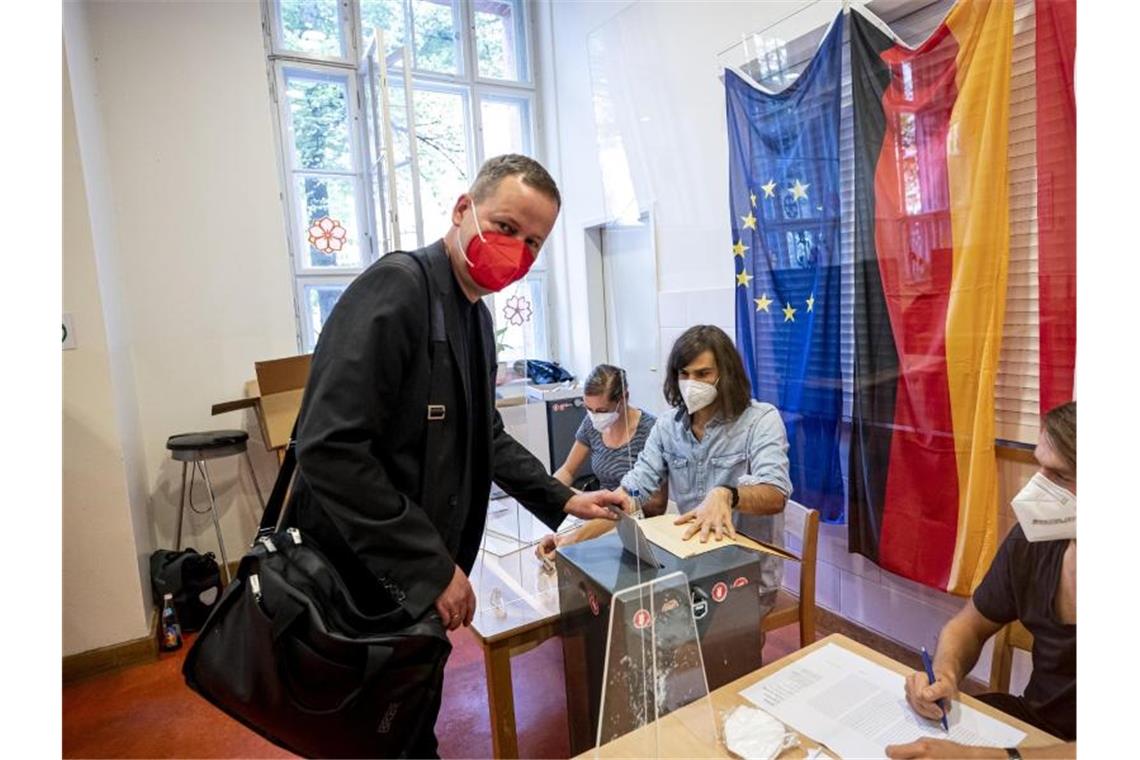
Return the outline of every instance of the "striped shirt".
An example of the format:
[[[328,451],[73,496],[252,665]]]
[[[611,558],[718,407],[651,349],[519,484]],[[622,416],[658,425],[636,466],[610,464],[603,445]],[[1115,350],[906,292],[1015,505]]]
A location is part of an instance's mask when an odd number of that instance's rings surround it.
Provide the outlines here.
[[[589,448],[591,457],[591,467],[602,489],[613,490],[619,486],[622,478],[636,462],[656,421],[656,417],[642,410],[640,419],[629,443],[612,449],[603,442],[602,435],[592,424],[588,415],[584,417],[575,435],[576,440]]]

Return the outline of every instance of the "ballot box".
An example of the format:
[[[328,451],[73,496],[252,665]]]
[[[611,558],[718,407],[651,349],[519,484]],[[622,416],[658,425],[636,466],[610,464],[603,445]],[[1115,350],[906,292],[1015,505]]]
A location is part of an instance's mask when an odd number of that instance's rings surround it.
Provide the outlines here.
[[[563,642],[567,708],[572,754],[579,754],[595,746],[605,664],[621,662],[624,653],[606,649],[627,646],[628,637],[609,637],[612,607],[615,623],[626,620],[636,629],[651,623],[651,614],[626,590],[682,571],[687,581],[709,691],[761,667],[760,565],[757,553],[735,546],[727,546],[683,560],[661,549],[654,554],[661,567],[646,565],[625,549],[616,529],[590,541],[560,547],[555,556],[558,580],[561,637]],[[629,652],[630,662],[639,655]]]

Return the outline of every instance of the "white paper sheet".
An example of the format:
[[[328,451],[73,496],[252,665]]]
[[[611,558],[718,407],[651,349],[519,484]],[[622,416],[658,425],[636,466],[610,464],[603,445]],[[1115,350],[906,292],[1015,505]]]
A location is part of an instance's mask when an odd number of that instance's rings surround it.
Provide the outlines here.
[[[903,676],[842,647],[829,643],[741,692],[742,696],[798,731],[830,749],[843,758],[884,758],[886,746],[914,741],[923,737],[942,738],[968,745],[1005,747],[1018,745],[1027,734],[970,707],[954,702],[948,718],[950,730],[945,732],[940,724],[917,716],[906,703]]]

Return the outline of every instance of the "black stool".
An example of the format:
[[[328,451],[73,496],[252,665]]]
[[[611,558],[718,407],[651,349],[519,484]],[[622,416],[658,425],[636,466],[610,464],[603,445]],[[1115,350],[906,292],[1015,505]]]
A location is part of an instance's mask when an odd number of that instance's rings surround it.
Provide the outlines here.
[[[175,549],[180,551],[186,494],[186,469],[189,464],[201,465],[208,492],[211,513],[222,561],[222,569],[227,585],[230,580],[227,555],[224,546],[214,494],[205,460],[243,454],[249,468],[260,505],[264,510],[265,504],[247,448],[248,433],[240,430],[219,430],[175,435],[169,438],[166,445],[172,454],[172,459],[183,462],[178,525]]]

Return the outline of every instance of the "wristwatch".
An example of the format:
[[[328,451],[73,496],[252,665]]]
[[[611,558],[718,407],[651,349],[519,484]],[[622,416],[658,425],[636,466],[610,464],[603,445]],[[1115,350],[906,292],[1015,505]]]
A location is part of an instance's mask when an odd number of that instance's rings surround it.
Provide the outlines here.
[[[1006,747],[1005,750],[1010,760],[1022,760],[1022,756],[1017,748],[1013,747]]]
[[[736,487],[729,485],[725,485],[721,487],[729,491],[731,498],[731,509],[736,509],[739,503],[739,493]]]

